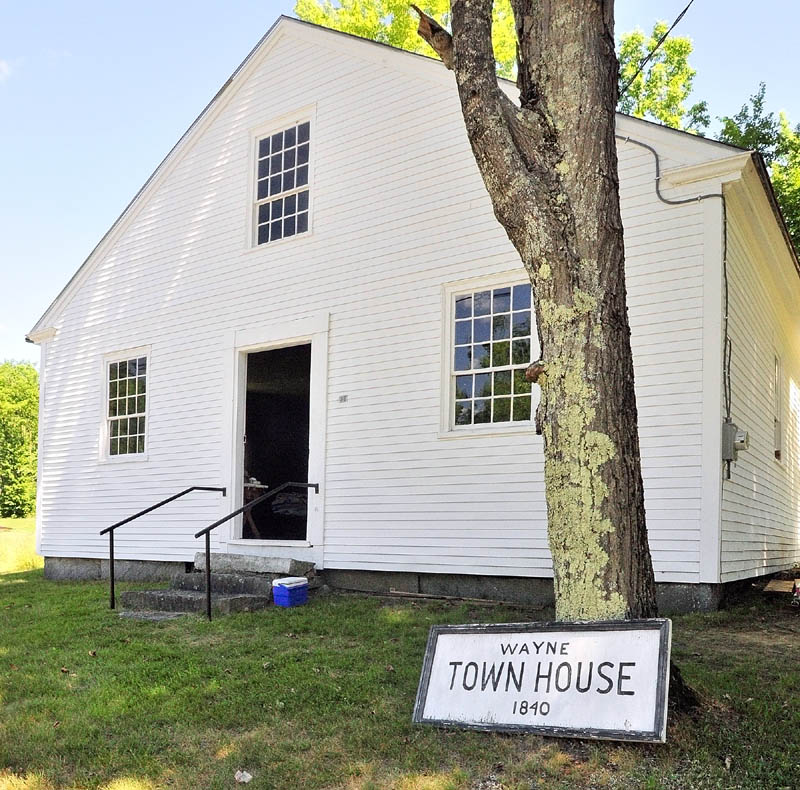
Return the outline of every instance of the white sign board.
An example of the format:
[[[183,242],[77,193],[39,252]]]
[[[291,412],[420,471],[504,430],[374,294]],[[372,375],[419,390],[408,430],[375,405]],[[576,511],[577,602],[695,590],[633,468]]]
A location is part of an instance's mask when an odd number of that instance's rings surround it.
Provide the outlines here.
[[[489,625],[439,626],[431,627],[413,718],[413,722],[488,730],[529,731],[544,735],[665,742],[671,632],[670,620],[652,619],[648,620],[586,623],[544,623]]]

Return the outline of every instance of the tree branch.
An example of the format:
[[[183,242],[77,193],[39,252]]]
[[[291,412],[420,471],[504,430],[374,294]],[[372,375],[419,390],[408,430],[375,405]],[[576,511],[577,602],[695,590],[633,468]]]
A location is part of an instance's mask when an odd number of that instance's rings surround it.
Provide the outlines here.
[[[418,6],[411,4],[411,8],[419,15],[418,33],[437,53],[448,70],[453,70],[453,41],[450,33],[431,17],[424,13]]]

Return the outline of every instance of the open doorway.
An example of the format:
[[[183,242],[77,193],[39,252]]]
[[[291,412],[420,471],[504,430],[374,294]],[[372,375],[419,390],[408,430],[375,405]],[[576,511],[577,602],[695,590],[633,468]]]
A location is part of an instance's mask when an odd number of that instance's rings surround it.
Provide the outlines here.
[[[245,504],[284,482],[308,482],[310,380],[311,344],[247,353],[247,364],[243,496]],[[246,539],[279,540],[306,540],[308,490],[290,488],[245,513],[242,522],[242,537]]]

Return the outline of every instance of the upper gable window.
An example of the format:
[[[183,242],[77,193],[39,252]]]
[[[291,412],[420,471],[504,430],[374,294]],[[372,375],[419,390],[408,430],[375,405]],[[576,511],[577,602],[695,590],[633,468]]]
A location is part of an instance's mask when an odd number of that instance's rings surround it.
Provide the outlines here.
[[[256,225],[256,244],[259,245],[307,232],[309,225],[309,176],[310,122],[306,121],[259,139],[257,145]]]

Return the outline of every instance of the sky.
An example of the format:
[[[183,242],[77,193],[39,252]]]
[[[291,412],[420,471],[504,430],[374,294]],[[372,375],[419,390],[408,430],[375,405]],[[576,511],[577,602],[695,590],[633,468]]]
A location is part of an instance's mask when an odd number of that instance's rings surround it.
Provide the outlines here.
[[[68,0],[0,0],[0,359],[38,361],[38,347],[25,342],[25,336],[184,131],[279,15],[292,13],[294,0],[191,0]],[[691,102],[707,99],[712,117],[734,114],[764,80],[767,85],[768,109],[785,110],[794,123],[800,122],[800,90],[797,85],[795,35],[800,26],[800,3],[783,0],[762,0],[755,6],[746,0],[696,0],[674,32],[692,37],[695,47],[690,62],[698,72]],[[658,18],[672,23],[688,0],[616,0],[616,34],[640,27],[647,31]]]

